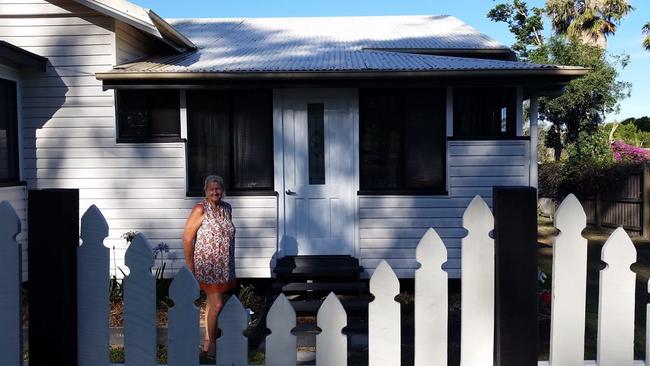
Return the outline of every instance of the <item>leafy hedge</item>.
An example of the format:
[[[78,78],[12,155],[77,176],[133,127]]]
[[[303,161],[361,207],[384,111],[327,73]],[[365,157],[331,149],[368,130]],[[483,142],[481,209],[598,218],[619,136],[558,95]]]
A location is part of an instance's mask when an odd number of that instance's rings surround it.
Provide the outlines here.
[[[588,197],[595,196],[598,192],[603,192],[609,187],[615,187],[619,181],[631,174],[636,174],[643,169],[645,162],[623,161],[602,165],[586,163],[577,165],[560,162],[545,163],[539,165],[539,197],[562,198],[568,194],[573,193],[580,197]]]

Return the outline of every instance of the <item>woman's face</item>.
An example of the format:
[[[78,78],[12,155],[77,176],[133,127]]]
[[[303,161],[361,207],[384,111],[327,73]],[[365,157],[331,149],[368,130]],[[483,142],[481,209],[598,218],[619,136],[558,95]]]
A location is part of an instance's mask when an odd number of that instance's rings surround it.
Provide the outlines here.
[[[220,184],[216,182],[210,182],[207,187],[206,190],[206,198],[211,201],[213,202],[217,202],[221,199],[223,190]]]

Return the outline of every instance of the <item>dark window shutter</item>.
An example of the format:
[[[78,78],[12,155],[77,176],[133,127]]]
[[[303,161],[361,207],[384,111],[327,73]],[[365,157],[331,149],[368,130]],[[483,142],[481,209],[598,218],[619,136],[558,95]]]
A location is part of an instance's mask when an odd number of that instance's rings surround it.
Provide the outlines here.
[[[117,98],[119,142],[145,142],[163,138],[180,138],[180,106],[178,90],[116,90]]]
[[[445,154],[446,150],[445,121],[445,96],[443,91],[431,89],[367,89],[360,92],[360,189],[365,190],[420,190],[439,191],[445,188]]]
[[[507,136],[515,136],[516,110],[516,93],[514,88],[455,88],[453,97],[454,123],[454,136],[461,137],[489,137],[497,138]],[[505,111],[505,126],[502,122],[502,116]]]
[[[17,101],[16,88],[16,83],[10,80],[0,79],[0,180],[7,181],[17,181],[19,178],[18,155]]]

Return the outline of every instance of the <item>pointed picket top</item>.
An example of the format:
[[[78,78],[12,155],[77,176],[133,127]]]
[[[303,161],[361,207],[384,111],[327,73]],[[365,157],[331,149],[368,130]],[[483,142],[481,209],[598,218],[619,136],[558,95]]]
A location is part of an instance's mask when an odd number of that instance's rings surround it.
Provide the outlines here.
[[[416,248],[416,259],[423,267],[425,264],[438,268],[447,261],[447,249],[444,243],[438,234],[433,228],[429,228],[419,242]]]
[[[587,268],[587,241],[581,234],[586,225],[586,217],[583,207],[573,194],[569,194],[562,202],[556,212],[553,225],[561,231],[553,240],[552,287],[553,301],[551,309],[551,330],[549,354],[550,363],[554,365],[573,365],[582,364],[584,359],[585,320]]]
[[[630,270],[630,265],[636,261],[636,250],[629,237],[622,227],[618,227],[610,236],[603,247],[600,258],[607,263],[607,267],[600,271],[599,282],[599,299],[598,314],[597,359],[598,365],[632,365],[634,361],[634,339],[635,293],[636,274]]]
[[[317,316],[317,325],[323,331],[316,336],[316,366],[343,366],[347,364],[347,336],[342,334],[342,330],[347,324],[347,315],[340,301],[334,293],[331,291],[319,309]]]
[[[148,239],[141,233],[137,233],[125,254],[125,265],[132,271],[137,268],[138,269],[142,268],[150,271],[154,263],[155,258],[153,254],[153,249],[150,244]]]
[[[86,210],[81,220],[81,244],[77,249],[77,315],[78,319],[77,326],[77,347],[78,351],[77,362],[79,366],[94,366],[107,365],[109,361],[108,346],[109,340],[109,295],[109,261],[110,255],[109,250],[103,243],[109,232],[108,224],[98,208],[93,204]]]
[[[576,231],[580,234],[586,225],[587,218],[584,210],[580,202],[575,195],[569,194],[562,202],[557,209],[554,218],[554,226],[560,230],[560,235],[565,234],[574,234]]]
[[[295,366],[297,362],[297,355],[296,348],[297,344],[295,335],[291,334],[291,330],[296,326],[296,316],[295,311],[284,294],[280,294],[276,299],[269,310],[267,316],[267,327],[272,333],[266,337],[266,357],[265,364],[268,366]]]
[[[631,240],[628,235],[622,227],[618,227],[610,236],[603,246],[601,254],[601,260],[608,264],[608,266],[605,270],[611,267],[620,266],[620,268],[629,270],[629,266],[635,262],[637,258],[637,252]]]
[[[124,303],[124,322],[125,364],[129,366],[149,366],[155,364],[156,356],[156,284],[151,269],[154,263],[154,255],[148,240],[143,234],[137,234],[127,250],[125,256],[125,262],[129,269],[129,275],[123,279]]]
[[[369,366],[399,365],[401,348],[400,304],[395,301],[394,297],[399,294],[399,282],[395,274],[392,269],[385,260],[382,260],[375,270],[370,280],[370,292],[374,295],[374,299],[368,306],[368,315],[369,323],[368,328]]]
[[[186,266],[183,266],[175,275],[169,287],[169,295],[175,303],[184,299],[195,299],[199,297],[199,291],[200,293],[199,285],[196,279]]]
[[[416,259],[422,265],[415,271],[415,330],[414,366],[447,365],[448,296],[439,296],[448,293],[448,274],[442,268],[442,264],[447,261],[447,250],[442,240],[434,229],[429,228],[418,244],[416,251]]]
[[[494,229],[494,222],[493,215],[489,207],[480,195],[476,195],[469,204],[463,215],[463,225],[471,234],[475,232],[480,234],[485,233],[487,234]]]
[[[199,309],[194,302],[199,296],[199,286],[193,275],[185,265],[175,275],[170,285],[169,294],[174,304],[169,310],[168,343],[168,366],[175,366],[197,365],[199,362],[199,355],[196,349],[196,345],[200,343]]]
[[[21,221],[15,210],[10,203],[6,201],[2,201],[0,204],[0,243],[7,243],[13,241],[15,242],[15,237],[20,233],[21,229]]]
[[[369,287],[370,291],[376,298],[382,296],[394,297],[399,294],[399,280],[390,266],[385,260],[382,260],[376,268],[369,282]]]
[[[0,336],[0,365],[21,365],[23,356],[22,350],[21,299],[21,263],[20,256],[22,248],[15,239],[21,229],[21,222],[14,209],[6,200],[0,203],[0,288],[2,292],[0,296],[0,326],[3,330]]]
[[[486,202],[479,196],[475,196],[470,203],[463,216],[463,226],[468,232],[467,236],[462,239],[461,256],[461,361],[461,366],[470,366],[492,364],[494,351],[494,311],[495,267],[495,253],[494,240],[489,235],[494,228],[494,218]]]
[[[222,336],[217,339],[217,365],[240,366],[248,366],[248,339],[242,334],[248,325],[248,313],[236,296],[231,296],[226,303],[219,317],[219,327],[222,331]]]
[[[91,205],[84,213],[81,219],[81,228],[82,246],[87,242],[97,245],[98,244],[103,246],[101,242],[109,235],[109,227],[105,218],[99,209],[95,205]]]

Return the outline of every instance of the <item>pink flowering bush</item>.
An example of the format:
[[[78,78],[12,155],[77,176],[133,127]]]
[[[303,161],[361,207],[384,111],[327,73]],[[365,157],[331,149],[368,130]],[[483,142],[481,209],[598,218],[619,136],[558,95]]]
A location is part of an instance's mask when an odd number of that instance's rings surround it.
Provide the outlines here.
[[[650,159],[650,152],[646,149],[627,144],[622,141],[615,141],[611,143],[611,147],[614,159],[614,160],[618,161],[637,162],[643,162]]]

